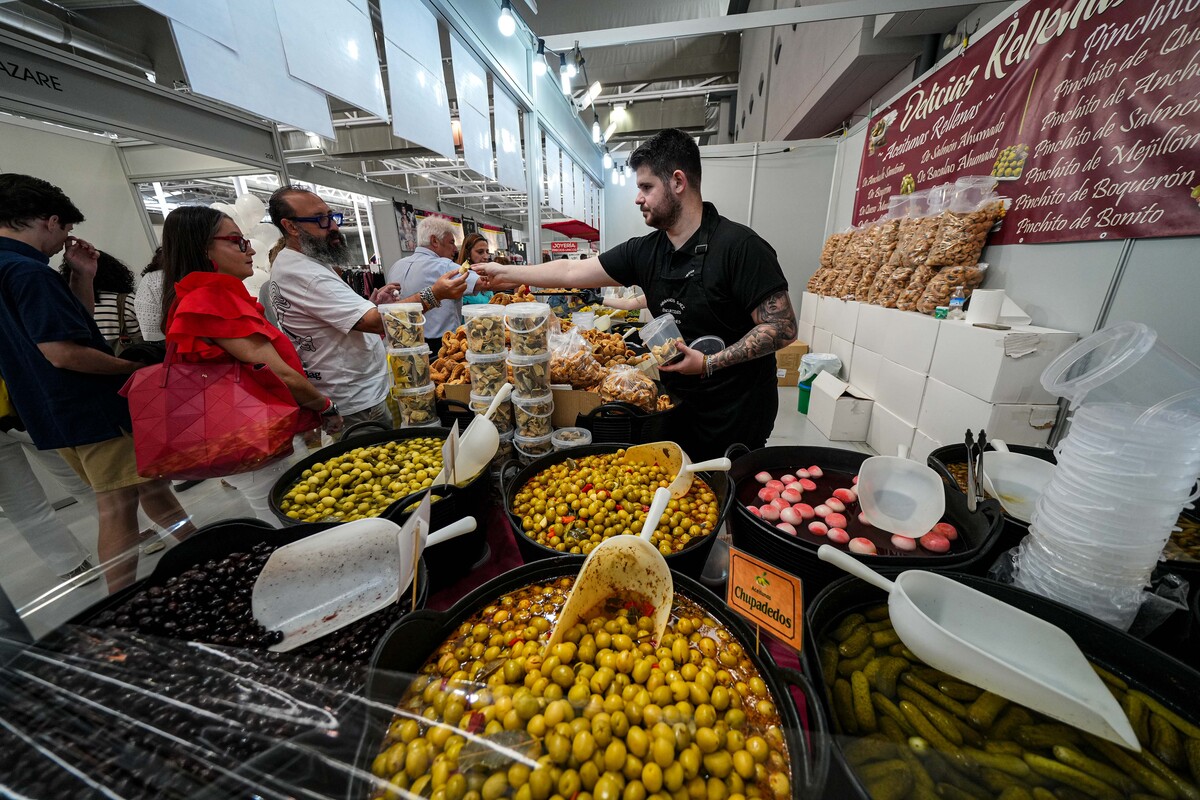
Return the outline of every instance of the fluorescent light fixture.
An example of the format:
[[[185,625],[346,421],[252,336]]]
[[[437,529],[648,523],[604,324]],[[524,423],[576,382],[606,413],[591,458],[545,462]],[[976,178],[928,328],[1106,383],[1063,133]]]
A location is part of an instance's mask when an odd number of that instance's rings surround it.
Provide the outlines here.
[[[515,33],[516,27],[516,21],[512,11],[511,0],[502,0],[502,5],[500,14],[498,20],[498,27],[503,36],[510,37]]]
[[[539,38],[536,55],[533,61],[533,71],[535,76],[540,77],[544,76],[548,70],[548,65],[545,59],[545,43],[544,39]]]
[[[617,127],[617,122],[612,119],[610,114],[610,123],[603,133],[602,137],[603,141],[608,142],[611,138]]]
[[[622,169],[619,182],[621,186],[625,186],[627,181],[627,176],[626,171],[623,167]]]
[[[563,67],[566,71],[568,77],[573,79],[578,73],[577,67],[573,58],[569,55],[563,60]]]
[[[603,89],[600,81],[596,81],[591,84],[581,102],[581,110],[588,108],[601,93]]]
[[[603,167],[606,169],[610,169],[613,167],[614,163],[611,155],[607,148],[606,148],[604,152],[603,159]]]
[[[616,120],[618,121],[624,118],[626,114],[626,103],[621,102],[619,103],[614,103],[610,115],[610,120]]]
[[[560,67],[560,77],[562,92],[569,97],[572,95],[571,82],[571,77],[568,73],[566,66]]]
[[[614,166],[611,173],[611,184],[616,185],[620,184],[620,171]]]
[[[591,130],[593,143],[599,144],[601,140],[601,131],[598,119],[595,119]]]

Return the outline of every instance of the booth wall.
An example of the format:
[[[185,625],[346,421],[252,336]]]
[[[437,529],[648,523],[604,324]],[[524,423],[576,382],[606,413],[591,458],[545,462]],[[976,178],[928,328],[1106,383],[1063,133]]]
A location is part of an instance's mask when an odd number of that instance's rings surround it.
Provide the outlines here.
[[[87,134],[58,133],[52,126],[38,124],[34,127],[0,122],[0,171],[23,173],[42,178],[61,188],[86,217],[85,221],[74,229],[75,234],[126,263],[136,275],[149,260],[152,252],[143,223],[142,212],[136,204],[116,147],[104,140]],[[61,257],[55,255],[51,262],[56,268]]]
[[[708,146],[702,148],[702,194],[724,217],[752,228],[774,248],[790,287],[794,306],[798,308],[801,293],[817,266],[815,256],[823,240],[838,148],[837,141],[813,140]],[[650,232],[634,202],[637,189],[630,182],[625,186],[605,186],[604,238],[602,250]]]

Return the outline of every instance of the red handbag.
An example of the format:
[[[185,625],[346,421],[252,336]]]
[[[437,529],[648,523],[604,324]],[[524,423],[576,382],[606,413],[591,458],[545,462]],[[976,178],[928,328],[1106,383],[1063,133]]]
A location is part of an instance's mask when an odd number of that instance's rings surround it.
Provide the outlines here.
[[[293,434],[320,426],[319,415],[299,408],[283,382],[265,365],[247,365],[237,361],[190,363],[177,360],[174,345],[170,345],[165,362],[135,371],[119,393],[129,401],[138,474],[148,478],[203,479],[253,471],[273,460],[291,454]]]

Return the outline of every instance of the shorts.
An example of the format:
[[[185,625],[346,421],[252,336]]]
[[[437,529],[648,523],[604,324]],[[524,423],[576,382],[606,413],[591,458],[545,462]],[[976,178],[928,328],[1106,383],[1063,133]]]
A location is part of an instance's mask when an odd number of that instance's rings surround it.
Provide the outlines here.
[[[151,480],[137,474],[133,437],[128,433],[105,441],[74,447],[59,448],[57,451],[67,463],[96,493],[112,491],[137,485]]]

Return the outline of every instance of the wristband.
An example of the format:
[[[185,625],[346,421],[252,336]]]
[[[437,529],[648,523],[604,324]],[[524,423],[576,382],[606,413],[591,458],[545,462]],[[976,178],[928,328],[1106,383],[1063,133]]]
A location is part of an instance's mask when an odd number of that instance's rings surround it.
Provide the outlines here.
[[[339,416],[340,413],[336,405],[331,398],[327,398],[327,406],[319,413],[323,417],[330,417]]]
[[[426,305],[426,310],[432,309],[440,306],[440,302],[435,295],[432,287],[428,287],[420,292],[420,296],[422,303]]]

